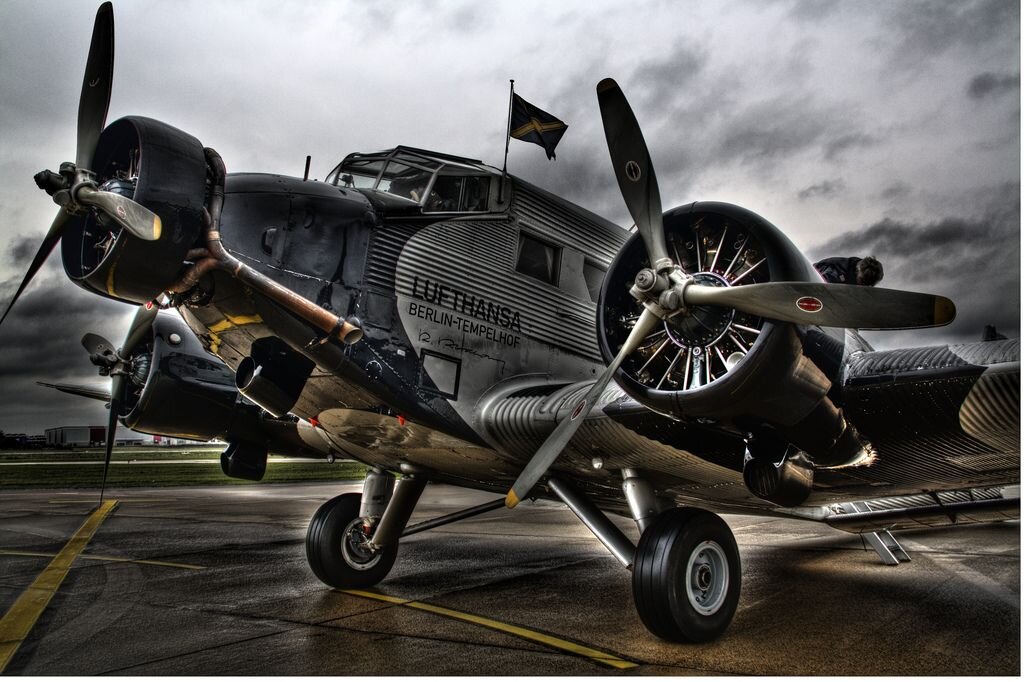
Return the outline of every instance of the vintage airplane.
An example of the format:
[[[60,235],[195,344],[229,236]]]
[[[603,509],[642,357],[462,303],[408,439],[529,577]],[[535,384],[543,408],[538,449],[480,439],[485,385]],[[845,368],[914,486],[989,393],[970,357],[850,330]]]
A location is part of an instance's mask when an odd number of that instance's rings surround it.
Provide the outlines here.
[[[112,74],[114,18],[108,2],[97,15],[80,105],[77,161],[37,175],[37,182],[61,207],[11,306],[59,240],[67,277],[89,292],[141,306],[121,349],[92,334],[82,340],[102,372],[113,377],[110,404],[107,462],[117,418],[138,431],[230,441],[221,461],[227,475],[261,479],[269,447],[282,454],[352,457],[371,466],[361,494],[343,494],[322,505],[309,524],[305,551],[314,574],[333,587],[371,586],[388,576],[402,536],[531,498],[561,499],[632,573],[635,607],[651,633],[672,641],[706,641],[723,633],[740,597],[741,565],[735,539],[716,511],[806,518],[856,532],[1019,516],[1019,501],[999,491],[1019,481],[1019,340],[875,352],[854,330],[926,327],[950,323],[955,307],[943,297],[866,287],[826,284],[782,231],[751,211],[725,203],[695,202],[662,212],[654,170],[638,124],[618,85],[608,78],[596,86],[613,168],[636,226],[634,234],[524,181],[477,161],[408,147],[347,156],[322,182],[256,173],[226,173],[222,157],[193,137],[158,120],[129,116],[104,127]],[[506,494],[486,504],[407,528],[407,523],[428,480]],[[642,534],[636,546],[605,513],[631,516]]]

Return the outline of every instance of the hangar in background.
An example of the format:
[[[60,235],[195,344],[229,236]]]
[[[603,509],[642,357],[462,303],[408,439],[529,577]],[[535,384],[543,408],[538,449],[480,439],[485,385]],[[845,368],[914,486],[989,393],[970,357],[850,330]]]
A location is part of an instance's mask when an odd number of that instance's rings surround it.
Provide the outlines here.
[[[86,447],[99,447],[105,445],[106,435],[106,426],[63,426],[45,429],[45,446],[57,448]],[[120,446],[131,445],[142,445],[149,444],[148,438],[144,438],[131,431],[131,436],[117,439],[115,444]]]

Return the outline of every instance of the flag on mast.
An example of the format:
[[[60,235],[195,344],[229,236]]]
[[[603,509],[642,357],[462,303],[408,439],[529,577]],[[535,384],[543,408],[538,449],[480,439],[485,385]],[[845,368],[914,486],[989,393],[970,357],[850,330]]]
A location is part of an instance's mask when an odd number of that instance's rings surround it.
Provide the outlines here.
[[[555,148],[567,128],[567,124],[550,114],[529,103],[518,95],[513,93],[512,102],[509,135],[514,138],[539,145],[543,147],[549,160],[555,159]]]

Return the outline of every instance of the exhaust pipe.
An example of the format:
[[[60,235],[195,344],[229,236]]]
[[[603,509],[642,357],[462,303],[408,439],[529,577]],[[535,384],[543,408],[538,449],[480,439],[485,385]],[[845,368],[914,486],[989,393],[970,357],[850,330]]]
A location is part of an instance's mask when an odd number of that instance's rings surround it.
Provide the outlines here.
[[[223,160],[215,150],[206,147],[205,152],[209,169],[212,174],[212,184],[209,202],[202,212],[202,224],[206,231],[206,247],[204,252],[194,252],[200,259],[169,289],[173,293],[183,293],[193,286],[203,274],[213,269],[223,270],[241,282],[271,299],[327,335],[318,342],[322,344],[334,338],[345,344],[352,344],[360,341],[364,333],[358,326],[331,313],[322,307],[290,290],[237,259],[223,246],[219,229],[221,212],[223,208],[226,170]]]
[[[290,412],[297,402],[316,363],[293,350],[277,337],[264,337],[253,342],[250,356],[243,359],[236,371],[235,384],[240,393],[275,417],[282,417]]]

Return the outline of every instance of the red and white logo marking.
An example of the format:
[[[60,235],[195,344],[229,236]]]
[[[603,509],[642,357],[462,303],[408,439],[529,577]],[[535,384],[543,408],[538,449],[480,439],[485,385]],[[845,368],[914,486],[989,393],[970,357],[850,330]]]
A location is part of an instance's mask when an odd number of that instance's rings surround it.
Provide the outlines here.
[[[822,302],[818,298],[807,296],[801,298],[796,301],[796,306],[802,311],[810,313],[816,313],[821,311],[824,307]]]
[[[586,400],[582,400],[576,407],[572,413],[570,417],[570,421],[576,420],[584,411],[588,404]]]

